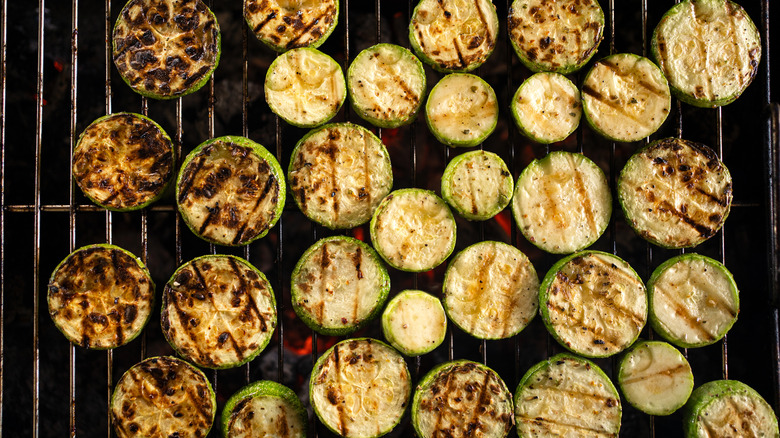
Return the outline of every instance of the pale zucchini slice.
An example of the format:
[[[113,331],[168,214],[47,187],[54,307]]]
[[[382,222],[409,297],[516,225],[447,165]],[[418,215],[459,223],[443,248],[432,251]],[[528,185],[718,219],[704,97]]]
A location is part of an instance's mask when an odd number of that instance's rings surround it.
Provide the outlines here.
[[[516,54],[524,65],[533,71],[538,72],[546,71],[567,74],[582,68],[596,52],[602,39],[605,22],[604,14],[597,0],[560,0],[556,1],[536,0],[515,0],[509,11],[509,37]]]
[[[739,291],[731,274],[724,265],[713,259],[696,254],[684,254],[668,260],[660,265],[652,274],[647,284],[650,308],[650,321],[654,330],[670,342],[682,348],[693,348],[709,345],[718,341],[727,333],[736,321],[739,313]]]
[[[502,339],[516,335],[533,319],[539,307],[538,300],[539,280],[535,269],[526,255],[513,246],[501,242],[485,241],[470,246],[456,255],[448,266],[443,283],[444,304],[448,317],[460,328],[474,337],[482,339]]]
[[[576,86],[563,75],[555,73],[537,73],[525,80],[517,90],[512,100],[510,109],[517,126],[524,135],[537,142],[547,144],[565,140],[579,125],[582,111],[580,93]]]
[[[328,55],[313,48],[296,48],[279,55],[268,68],[264,84],[264,90],[266,101],[273,112],[290,124],[299,127],[310,128],[322,125],[336,115],[346,98],[346,82],[340,65]]]
[[[202,0],[130,0],[120,12],[113,30],[113,60],[123,80],[135,91],[143,96],[159,99],[171,99],[181,97],[197,91],[210,79],[219,62],[221,51],[221,38],[219,26],[213,13]]]
[[[686,438],[733,437],[757,437],[776,438],[780,435],[777,418],[771,405],[756,391],[744,383],[734,380],[719,380],[706,383],[695,389],[683,411],[683,428]]]
[[[657,245],[667,248],[693,247],[712,237],[722,226],[728,216],[733,196],[731,175],[726,167],[708,146],[677,138],[666,138],[652,143],[634,154],[627,162],[620,174],[617,187],[619,201],[628,223],[641,237]]]
[[[226,255],[207,255],[195,259],[179,267],[170,278],[164,290],[161,317],[163,334],[168,342],[180,355],[202,367],[219,369],[236,367],[252,360],[267,346],[273,334],[277,319],[275,300],[271,286],[263,273],[246,261],[238,257]]]
[[[401,420],[409,402],[411,389],[411,378],[403,356],[389,346],[377,340],[368,338],[358,338],[340,342],[324,353],[315,363],[309,385],[309,396],[315,414],[327,428],[345,438],[375,438],[390,432]]]
[[[555,150],[543,158],[532,162],[524,169],[517,181],[512,202],[512,211],[518,227],[522,233],[531,243],[548,252],[562,254],[576,252],[595,243],[608,226],[612,210],[612,198],[605,175],[595,163],[581,154]]]
[[[430,270],[441,264],[451,253],[455,246],[456,234],[456,222],[446,203],[433,192],[421,189],[401,189],[390,193],[380,204],[374,213],[370,224],[371,240],[374,247],[381,257],[390,265],[400,270],[414,272],[421,272]]]
[[[499,375],[487,366],[467,360],[459,360],[445,363],[435,367],[420,380],[415,391],[412,404],[412,423],[419,438],[432,438],[441,437],[462,438],[478,436],[485,438],[502,438],[507,436],[514,423],[512,395]]]
[[[184,160],[176,183],[176,193],[178,208],[183,220],[194,233],[203,239],[213,243],[229,246],[245,245],[266,235],[281,217],[286,197],[286,186],[281,168],[274,156],[263,147],[248,138],[233,136],[225,136],[206,141],[193,150]]]
[[[598,251],[586,251],[571,255],[559,261],[548,271],[541,284],[539,295],[540,314],[547,329],[560,344],[575,353],[592,358],[607,357],[623,351],[637,339],[647,320],[647,295],[642,280],[626,262],[614,255]]]
[[[594,130],[608,139],[620,142],[631,142],[640,140],[649,136],[658,130],[669,114],[671,107],[671,96],[668,83],[660,69],[649,59],[633,54],[623,53],[609,56],[597,62],[587,74],[582,87],[582,100],[584,113],[588,122]]]
[[[495,7],[490,0],[420,0],[413,12],[409,27],[409,38],[412,47],[421,59],[438,71],[447,72],[466,72],[475,69],[484,63],[494,50],[498,36],[499,22]]]
[[[368,245],[354,238],[343,236],[334,236],[319,240],[305,252],[294,268],[291,280],[291,289],[293,309],[301,320],[311,328],[321,334],[337,336],[350,334],[362,327],[379,314],[387,298],[390,288],[390,281],[387,271],[376,252]]]
[[[385,339],[403,354],[407,356],[417,356],[431,352],[439,346],[444,340],[447,328],[447,322],[445,312],[439,299],[423,291],[415,290],[404,290],[395,296],[387,305],[382,315],[382,329]]]
[[[307,47],[316,48],[323,44],[336,27],[338,21],[339,7],[339,0],[244,0],[244,9],[246,22],[259,40],[275,51],[280,52],[300,47]]]
[[[288,438],[306,438],[307,434],[308,415],[304,406],[293,390],[276,382],[264,380],[252,383],[244,387],[230,397],[226,403],[221,415],[221,423],[223,438],[281,437]]]
[[[462,73],[453,73],[442,78],[433,88],[430,93],[425,107],[426,115],[426,121],[431,132],[439,141],[450,146],[472,147],[482,143],[495,129],[498,118],[498,105],[495,93],[490,85],[478,76]]]
[[[442,176],[441,185],[441,193],[446,202],[462,216],[470,220],[479,221],[488,220],[503,210],[509,203],[512,196],[514,184],[511,173],[502,158],[495,153],[479,150],[467,152],[457,156],[449,162]]]
[[[117,246],[105,244],[96,244],[79,248],[66,257],[55,269],[49,280],[47,300],[49,313],[55,325],[69,341],[84,348],[97,349],[110,349],[126,344],[138,336],[146,324],[152,312],[155,292],[155,286],[148,270],[141,260],[129,252]]]
[[[391,191],[393,180],[392,168],[389,155],[381,140],[368,130],[358,125],[347,123],[326,125],[305,135],[297,144],[291,156],[288,172],[291,194],[302,212],[310,219],[331,229],[344,229],[356,227],[368,221],[381,200]]]
[[[621,426],[622,408],[620,398],[616,389],[604,372],[593,362],[568,354],[558,354],[530,368],[521,380],[515,393],[514,401],[518,435],[522,438],[561,437],[586,437],[590,438],[617,437]]]
[[[762,51],[760,33],[753,22],[741,6],[729,0],[685,0],[671,8],[663,17],[653,32],[651,49],[654,57],[666,76],[676,97],[689,104],[700,107],[716,107],[728,104],[737,99],[750,84],[757,73]]]
[[[664,342],[658,341],[641,341],[633,345],[625,354],[619,363],[618,378],[619,386],[627,402],[636,408],[647,414],[661,416],[669,415],[681,408],[687,401],[693,389],[694,379],[690,365],[684,356],[674,347]]]

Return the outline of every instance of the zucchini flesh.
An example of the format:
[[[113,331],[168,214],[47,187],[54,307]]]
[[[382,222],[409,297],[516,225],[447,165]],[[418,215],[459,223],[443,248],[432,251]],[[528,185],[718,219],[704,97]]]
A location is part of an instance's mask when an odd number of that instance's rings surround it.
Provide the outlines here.
[[[760,437],[775,438],[779,436],[778,421],[773,409],[760,394],[744,383],[734,380],[719,380],[706,383],[693,391],[684,413],[683,418],[685,438],[726,437]]]
[[[573,83],[564,76],[556,73],[537,73],[526,79],[516,92],[511,103],[511,111],[517,125],[523,134],[535,141],[546,144],[565,140],[578,127],[581,116],[581,101],[579,91]]]
[[[245,0],[245,18],[248,24],[259,40],[275,51],[280,52],[300,47],[310,47],[315,48],[321,45],[333,31],[338,21],[339,0]]]
[[[497,154],[480,150],[476,150],[459,155],[448,164],[442,176],[441,187],[442,196],[450,206],[454,208],[462,216],[470,220],[488,220],[500,212],[509,204],[514,186],[511,174],[506,164]]]
[[[382,316],[382,330],[385,337],[391,345],[407,356],[417,356],[431,352],[440,345],[444,340],[447,328],[447,322],[445,312],[439,299],[423,291],[405,290],[396,295],[388,304]]]
[[[426,106],[426,119],[429,129],[440,142],[452,146],[461,146],[468,147],[477,145],[490,135],[496,127],[498,116],[498,105],[496,96],[491,86],[479,77],[471,74],[455,73],[446,76],[439,81],[431,91]]]
[[[270,381],[258,381],[246,386],[233,395],[227,402],[221,416],[222,433],[225,438],[277,437],[294,438],[305,438],[307,429],[308,417],[305,409],[295,392],[283,385]]]

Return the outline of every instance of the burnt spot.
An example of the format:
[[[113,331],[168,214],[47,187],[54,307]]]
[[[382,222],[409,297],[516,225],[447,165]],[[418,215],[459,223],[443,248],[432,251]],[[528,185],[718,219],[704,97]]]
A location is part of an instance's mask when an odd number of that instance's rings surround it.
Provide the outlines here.
[[[124,308],[123,316],[125,324],[132,324],[138,316],[138,310],[136,305],[129,305]]]
[[[543,50],[547,50],[547,48],[551,45],[554,40],[548,36],[545,37],[539,40],[539,47]]]
[[[144,31],[144,32],[140,37],[139,39],[142,44],[146,46],[149,46],[154,44],[157,40],[156,38],[150,29],[148,29]]]
[[[198,27],[200,23],[199,16],[196,12],[190,9],[184,9],[181,14],[175,15],[173,19],[176,24],[182,31],[187,32],[191,31]]]
[[[153,51],[148,49],[140,50],[134,52],[131,56],[130,67],[137,70],[143,70],[146,65],[157,63],[158,59],[155,55]]]

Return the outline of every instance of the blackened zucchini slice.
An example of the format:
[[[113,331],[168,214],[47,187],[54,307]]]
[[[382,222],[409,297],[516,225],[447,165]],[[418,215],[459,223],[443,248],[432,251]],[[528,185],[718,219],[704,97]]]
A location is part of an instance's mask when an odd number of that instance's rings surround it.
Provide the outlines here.
[[[582,111],[580,93],[576,86],[563,75],[555,73],[537,73],[525,80],[517,90],[510,105],[511,112],[518,127],[525,136],[539,143],[547,144],[565,140],[579,125]]]
[[[735,101],[750,84],[757,73],[762,50],[760,34],[754,23],[740,5],[728,0],[685,0],[673,6],[662,18],[653,33],[651,48],[654,57],[666,76],[676,97],[682,101],[698,107],[716,107]]]
[[[652,274],[647,284],[650,308],[650,321],[654,330],[670,342],[682,348],[691,348],[709,345],[718,341],[727,333],[736,321],[739,313],[739,291],[731,274],[724,265],[717,261],[701,255],[691,253],[674,257],[661,264]]]
[[[166,339],[179,354],[201,367],[214,368],[229,368],[238,366],[250,361],[264,349],[273,335],[277,318],[274,294],[270,284],[262,272],[241,258],[227,255],[208,255],[194,259],[178,268],[170,278],[164,290],[161,316],[163,333]]]
[[[135,91],[143,96],[159,99],[170,99],[180,97],[197,91],[209,80],[219,61],[221,52],[221,34],[215,15],[201,0],[130,0],[120,12],[113,31],[113,60],[124,81]]]
[[[633,54],[623,53],[609,56],[595,63],[587,74],[582,87],[582,100],[584,113],[589,124],[597,132],[608,139],[620,142],[631,142],[640,140],[656,132],[667,118],[671,108],[671,96],[668,83],[660,69],[649,59]]]
[[[290,124],[299,127],[310,128],[322,125],[335,116],[346,98],[346,82],[340,65],[328,55],[315,49],[304,47],[290,50],[274,59],[267,71],[264,87],[266,101],[273,112]]]
[[[532,161],[522,172],[517,181],[512,202],[512,211],[518,227],[522,233],[531,243],[548,252],[561,254],[570,253],[586,248],[596,242],[608,226],[612,209],[612,198],[605,175],[595,163],[581,154],[562,151],[555,151],[540,159]]]
[[[478,221],[487,220],[493,217],[504,209],[509,203],[512,196],[514,184],[511,173],[502,158],[495,153],[479,150],[475,150],[459,155],[449,162],[442,176],[441,187],[442,196],[450,206],[466,219]]]
[[[341,436],[347,438],[375,438],[390,432],[401,420],[409,402],[411,389],[411,378],[403,357],[391,347],[378,340],[366,338],[344,340],[338,343],[323,354],[315,363],[309,385],[309,396],[315,414],[326,427]]]
[[[514,401],[518,435],[522,438],[543,437],[617,437],[621,426],[622,408],[619,395],[611,381],[595,363],[569,354],[558,354],[530,368],[522,378],[515,393]]]
[[[308,415],[305,408],[293,390],[276,382],[264,380],[252,383],[242,388],[229,398],[221,414],[222,437],[229,438],[273,437],[296,438],[306,438],[307,434]]]
[[[413,122],[422,104],[426,91],[426,77],[422,63],[408,49],[392,44],[378,44],[360,52],[352,62],[347,72],[347,80],[351,105],[353,109],[360,117],[376,126],[387,128],[394,128]]]
[[[509,11],[509,37],[516,54],[524,65],[533,71],[538,72],[546,71],[567,74],[582,68],[595,53],[602,39],[605,21],[604,14],[597,0],[560,0],[556,1],[536,0],[515,0]]]
[[[149,272],[143,262],[129,252],[117,246],[105,244],[96,244],[79,248],[66,257],[53,271],[48,284],[48,303],[49,313],[56,326],[70,342],[85,348],[98,349],[111,349],[125,344],[137,337],[146,324],[152,311],[155,287]]]
[[[380,204],[374,213],[370,224],[371,240],[374,247],[382,258],[390,265],[400,270],[414,272],[421,272],[430,270],[441,264],[451,253],[455,246],[456,234],[456,223],[452,214],[445,202],[431,191],[420,189],[401,189],[390,193]]]
[[[328,38],[335,28],[338,22],[339,0],[244,0],[245,8],[245,18],[250,29],[254,32],[258,39],[273,50],[280,52],[300,47],[318,48]]]
[[[396,295],[387,305],[382,315],[382,329],[385,339],[403,354],[407,356],[417,356],[431,352],[443,342],[446,334],[447,324],[445,312],[439,299],[423,291],[417,290],[404,290]]]
[[[421,59],[438,71],[447,72],[466,72],[475,69],[485,62],[495,48],[499,26],[498,17],[493,3],[489,0],[420,0],[414,10],[409,26],[409,38],[412,47]]]
[[[695,389],[683,411],[683,427],[686,438],[729,437],[760,437],[775,438],[779,436],[778,421],[773,409],[759,393],[744,383],[734,380],[719,380],[706,383]]]
[[[419,438],[433,438],[440,437],[463,438],[477,436],[485,438],[504,438],[514,424],[512,395],[499,375],[487,366],[467,360],[457,360],[436,366],[420,380],[415,391],[412,404],[412,423]]]
[[[482,339],[500,339],[512,336],[520,332],[534,317],[539,306],[538,301],[539,280],[535,269],[526,255],[513,246],[501,242],[485,241],[470,246],[456,255],[447,267],[443,284],[444,304],[448,317],[461,329],[473,336]]]
[[[426,121],[431,132],[439,141],[450,146],[472,147],[480,144],[494,131],[498,118],[498,105],[495,93],[490,85],[478,76],[462,73],[453,73],[442,78],[433,88],[430,93],[425,107],[426,115]]]
[[[378,255],[370,246],[354,238],[343,236],[334,236],[319,240],[305,252],[294,268],[291,280],[292,305],[299,318],[311,328],[319,333],[333,336],[346,335],[357,330],[377,316],[386,301],[390,288],[390,281],[387,271]]]
[[[726,167],[718,158],[714,151],[705,145],[677,138],[666,138],[652,143],[635,153],[627,162],[620,174],[617,187],[619,201],[628,223],[643,238],[657,245],[667,248],[693,247],[712,237],[722,226],[728,216],[733,196],[731,175]]]
[[[168,438],[173,436],[188,437],[206,437],[211,429],[217,408],[216,398],[212,386],[201,370],[182,360],[173,357],[161,356],[146,359],[130,368],[118,381],[111,398],[111,416],[115,432],[120,438],[131,437]]]
[[[391,191],[393,180],[392,168],[389,155],[382,141],[367,129],[351,123],[328,124],[307,134],[298,142],[292,153],[288,170],[288,178],[292,195],[302,212],[310,219],[331,229],[345,229],[358,226],[368,221],[381,200]]]
[[[637,339],[647,320],[647,295],[642,280],[626,262],[614,255],[598,251],[586,251],[568,256],[554,264],[543,279],[539,294],[540,312],[544,323],[551,335],[563,346],[575,353],[588,357],[607,357],[623,351]]]
[[[184,159],[177,181],[176,192],[178,207],[184,221],[193,232],[204,240],[222,245],[233,246],[245,245],[266,235],[281,217],[286,197],[286,186],[281,168],[274,156],[263,147],[248,138],[233,136],[226,136],[208,140],[197,147]]]

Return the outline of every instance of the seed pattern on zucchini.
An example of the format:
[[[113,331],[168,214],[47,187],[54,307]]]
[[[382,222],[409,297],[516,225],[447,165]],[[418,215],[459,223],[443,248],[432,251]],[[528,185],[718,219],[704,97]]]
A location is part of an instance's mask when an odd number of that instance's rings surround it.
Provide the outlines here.
[[[441,187],[442,196],[450,206],[456,210],[460,215],[470,220],[488,220],[500,212],[509,204],[512,194],[514,185],[511,174],[507,166],[500,156],[491,152],[476,150],[459,155],[449,162],[442,176]]]
[[[453,73],[442,78],[432,89],[425,107],[426,121],[431,132],[440,142],[452,146],[470,147],[475,146],[484,141],[495,129],[498,118],[498,105],[495,93],[489,84],[477,76],[471,74]]]
[[[207,255],[195,259],[178,268],[166,285],[163,295],[163,303],[161,316],[163,333],[166,339],[177,352],[199,366],[210,368],[225,368],[236,367],[253,359],[263,350],[270,340],[276,324],[276,308],[272,288],[263,274],[244,260],[235,256],[219,255]]]
[[[226,438],[277,437],[282,438],[306,438],[307,432],[308,417],[305,408],[293,390],[276,382],[264,380],[255,382],[244,387],[234,394],[226,403],[221,416],[222,435]]]
[[[245,0],[245,18],[249,27],[255,34],[259,40],[275,51],[280,52],[300,47],[308,47],[315,48],[323,44],[336,27],[338,21],[339,1],[335,0]]]
[[[170,99],[183,96],[199,90],[210,78],[219,61],[221,50],[221,39],[219,27],[215,16],[201,0],[130,0],[120,12],[113,31],[113,60],[124,81],[135,91],[144,96],[159,99]]]
[[[582,111],[580,93],[576,86],[563,75],[555,73],[537,73],[525,80],[517,90],[510,105],[513,117],[520,131],[529,138],[540,143],[547,144],[565,140],[579,125]]]
[[[404,290],[396,295],[387,305],[382,315],[382,330],[385,337],[391,345],[407,356],[417,356],[431,352],[443,342],[446,334],[447,324],[445,312],[439,299],[423,291],[417,290]]]

